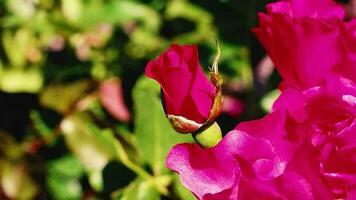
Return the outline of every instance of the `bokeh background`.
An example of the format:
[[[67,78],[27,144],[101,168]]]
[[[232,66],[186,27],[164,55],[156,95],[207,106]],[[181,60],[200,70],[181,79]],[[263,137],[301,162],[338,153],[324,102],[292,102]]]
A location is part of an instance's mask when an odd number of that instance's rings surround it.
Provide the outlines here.
[[[207,72],[216,52],[215,40],[219,41],[222,52],[219,69],[224,79],[224,112],[218,120],[225,134],[241,121],[255,119],[262,116],[267,112],[278,93],[277,88],[280,78],[273,68],[273,64],[251,32],[251,28],[257,25],[257,13],[264,10],[266,0],[77,0],[0,0],[0,199],[106,199],[139,200],[178,199],[189,200],[195,198],[180,183],[178,177],[164,167],[165,157],[172,146],[178,143],[193,141],[190,136],[175,133],[165,118],[160,99],[160,88],[155,82],[143,76],[145,64],[173,44],[198,44],[201,64]]]

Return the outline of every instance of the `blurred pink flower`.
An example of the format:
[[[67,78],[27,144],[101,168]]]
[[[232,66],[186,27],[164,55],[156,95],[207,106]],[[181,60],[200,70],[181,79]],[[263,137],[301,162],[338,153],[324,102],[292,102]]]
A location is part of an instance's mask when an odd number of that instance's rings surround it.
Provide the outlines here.
[[[222,112],[226,113],[227,114],[232,117],[237,117],[242,114],[242,113],[244,110],[244,102],[237,98],[232,96],[226,95],[224,95],[223,100],[224,98]]]
[[[101,102],[102,103],[104,108],[114,117],[118,120],[124,122],[126,122],[130,120],[131,115],[125,104],[124,99],[124,95],[121,87],[121,83],[120,80],[116,79],[111,79],[101,83],[99,90],[99,94]]]
[[[268,80],[272,74],[274,70],[274,65],[270,57],[268,56],[264,56],[260,61],[256,67],[256,78],[261,84],[266,85]]]
[[[281,1],[267,5],[267,14],[260,13],[259,17],[260,23],[259,27],[253,30],[265,48],[283,79],[285,87],[290,87],[300,89],[304,89],[321,84],[334,65],[340,64],[351,57],[350,47],[348,44],[346,34],[352,39],[343,20],[344,16],[344,12],[341,6],[330,0],[293,0],[289,1]]]
[[[181,46],[173,44],[167,51],[163,53],[157,58],[149,62],[146,67],[145,74],[149,77],[157,81],[161,86],[163,91],[165,111],[169,115],[180,116],[198,123],[203,123],[208,119],[215,95],[215,87],[209,81],[200,66],[197,47],[194,45],[185,45]]]

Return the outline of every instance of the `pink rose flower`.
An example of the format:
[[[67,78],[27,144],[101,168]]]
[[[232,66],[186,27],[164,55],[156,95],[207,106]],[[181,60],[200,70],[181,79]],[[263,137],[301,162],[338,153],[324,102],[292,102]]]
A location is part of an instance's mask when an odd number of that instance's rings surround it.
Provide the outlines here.
[[[310,135],[310,143],[319,151],[318,155],[312,159],[308,159],[309,164],[313,162],[318,163],[317,167],[311,173],[317,174],[322,177],[322,181],[329,190],[330,198],[354,199],[356,192],[356,83],[352,80],[343,77],[337,74],[330,74],[326,79],[326,84],[314,87],[301,92],[293,89],[288,89],[284,91],[274,105],[274,109],[288,109],[292,117],[301,124],[308,126],[308,131]]]
[[[194,45],[185,45],[181,46],[173,44],[167,51],[163,53],[157,58],[148,63],[145,70],[145,74],[149,77],[157,81],[161,85],[164,98],[164,105],[166,113],[169,117],[170,115],[182,118],[191,122],[193,126],[199,126],[199,124],[203,124],[208,118],[213,105],[216,89],[213,85],[207,78],[200,66],[197,47]]]
[[[267,14],[260,13],[259,17],[260,23],[259,27],[253,30],[265,48],[283,79],[284,86],[299,89],[306,89],[320,84],[324,81],[326,76],[331,70],[333,66],[340,64],[351,58],[350,46],[346,40],[352,39],[352,36],[347,37],[348,33],[346,25],[343,21],[344,13],[343,8],[331,0],[293,0],[289,1],[281,1],[267,5]]]

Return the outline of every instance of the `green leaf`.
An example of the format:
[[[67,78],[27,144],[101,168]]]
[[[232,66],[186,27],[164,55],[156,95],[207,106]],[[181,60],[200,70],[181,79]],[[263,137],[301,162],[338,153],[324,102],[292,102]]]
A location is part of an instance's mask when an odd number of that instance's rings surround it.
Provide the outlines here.
[[[104,189],[102,172],[104,168],[109,162],[109,161],[119,159],[118,146],[120,146],[113,133],[111,129],[101,129],[93,124],[90,119],[89,116],[84,113],[77,113],[72,115],[65,118],[62,122],[60,126],[62,131],[63,131],[65,140],[68,146],[74,154],[82,163],[89,177],[89,182],[93,188],[97,191],[101,191]]]
[[[48,168],[49,174],[60,174],[67,177],[74,178],[78,178],[83,175],[84,170],[82,165],[79,160],[75,157],[71,155],[67,155],[60,158],[49,162],[48,164]]]
[[[52,130],[46,123],[42,118],[40,114],[37,110],[32,110],[30,113],[30,117],[35,128],[42,137],[46,139],[50,137],[52,132]]]
[[[165,159],[170,149],[176,144],[184,142],[191,142],[193,141],[191,136],[176,133],[170,125],[165,115],[161,104],[160,95],[160,88],[158,84],[152,80],[142,76],[138,81],[133,91],[134,106],[135,112],[135,133],[140,152],[144,161],[152,168],[155,175],[157,176],[162,174],[167,170],[165,167]]]
[[[118,200],[160,200],[160,196],[156,189],[154,187],[151,182],[144,181],[140,180],[137,180],[131,184],[121,192],[120,193],[118,196],[113,198],[113,199]]]
[[[51,194],[54,199],[62,200],[67,199],[80,199],[82,195],[82,189],[80,183],[80,177],[84,174],[84,170],[79,160],[73,156],[68,155],[53,161],[48,162],[48,173],[46,183],[49,190]]]
[[[213,16],[208,12],[200,7],[185,0],[173,0],[168,2],[165,16],[167,19],[182,18],[194,22],[196,25],[196,29],[193,31],[181,34],[177,36],[174,40],[186,43],[195,43],[203,41],[213,41],[213,38],[217,38],[217,33],[216,29],[213,24]]]
[[[70,200],[81,199],[82,195],[82,189],[79,182],[77,180],[65,177],[61,177],[54,175],[53,176],[49,176],[47,180],[47,188],[48,186],[50,192],[53,199],[60,200]]]
[[[86,27],[90,27],[95,25],[99,23],[105,22],[122,25],[127,22],[134,20],[141,21],[146,29],[154,32],[158,32],[161,21],[158,13],[148,6],[136,1],[123,0],[119,1],[115,1],[108,3],[103,4],[98,1],[92,1],[84,6],[85,12],[83,12],[78,21],[80,22],[79,26]]]
[[[78,20],[81,14],[82,9],[82,5],[81,0],[62,0],[61,3],[62,12],[63,14],[66,18],[68,20],[71,22],[74,22]]]
[[[29,69],[29,70],[13,68],[0,68],[0,89],[5,92],[14,93],[21,92],[36,93],[42,88],[43,80],[42,74],[40,70],[35,68]]]
[[[6,55],[10,62],[11,67],[12,66],[18,67],[22,67],[25,65],[26,61],[25,53],[25,49],[28,43],[30,36],[31,33],[26,29],[21,29],[14,34],[12,32],[8,31],[4,31],[2,34],[2,44],[5,51]]]
[[[10,133],[8,133],[2,130],[0,130],[0,156],[1,154],[0,161],[4,158],[6,159],[13,160],[21,159],[24,155],[25,154],[23,146],[15,140]]]
[[[64,134],[65,141],[74,154],[81,162],[86,170],[91,171],[101,171],[106,165],[110,160],[117,157],[115,143],[115,139],[111,130],[106,129],[102,130],[97,127],[91,123],[90,118],[84,113],[78,113],[73,115],[66,117],[61,123],[60,127]]]
[[[92,188],[96,191],[102,191],[104,186],[102,173],[101,170],[89,170],[87,174],[88,174],[89,182]]]
[[[66,113],[73,105],[79,98],[83,96],[89,87],[89,83],[86,81],[79,81],[65,85],[61,84],[55,84],[51,85],[44,89],[40,96],[40,103],[44,106],[48,108],[50,108],[60,113]]]
[[[0,187],[8,198],[12,199],[25,200],[29,199],[33,199],[38,192],[38,188],[26,169],[26,165],[23,163],[14,164],[9,162],[3,161],[0,160]]]
[[[13,14],[18,16],[24,19],[28,19],[33,16],[36,10],[34,3],[34,2],[29,1],[17,0],[7,0],[6,3],[6,4],[8,8]]]

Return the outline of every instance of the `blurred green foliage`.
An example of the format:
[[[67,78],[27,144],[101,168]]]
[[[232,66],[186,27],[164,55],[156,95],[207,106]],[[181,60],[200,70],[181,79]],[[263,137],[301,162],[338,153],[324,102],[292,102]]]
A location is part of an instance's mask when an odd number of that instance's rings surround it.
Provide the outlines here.
[[[7,108],[2,110],[0,126],[0,199],[111,199],[134,200],[179,199],[189,200],[194,199],[193,195],[180,184],[178,177],[165,168],[165,158],[170,148],[177,143],[192,142],[190,136],[175,133],[165,118],[161,103],[159,86],[142,75],[146,63],[164,50],[172,43],[188,44],[199,44],[202,65],[206,71],[214,56],[215,50],[215,39],[219,40],[222,50],[220,68],[226,84],[225,92],[234,96],[249,93],[253,85],[253,73],[251,65],[251,50],[256,42],[250,34],[250,28],[256,24],[256,14],[263,6],[265,2],[256,0],[242,1],[223,0],[219,1],[153,0],[1,0],[0,5],[0,104]],[[110,114],[110,110],[102,104],[100,87],[105,81],[117,77],[122,83],[123,91],[120,93],[133,117],[128,121],[121,121]],[[33,103],[22,98],[23,93],[35,99]],[[15,103],[1,97],[15,95]],[[269,107],[267,98],[263,103],[263,107]],[[18,104],[27,106],[23,108],[15,109]],[[6,107],[10,101],[16,107]],[[2,125],[10,122],[15,123],[11,126]]]

